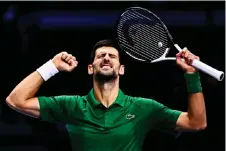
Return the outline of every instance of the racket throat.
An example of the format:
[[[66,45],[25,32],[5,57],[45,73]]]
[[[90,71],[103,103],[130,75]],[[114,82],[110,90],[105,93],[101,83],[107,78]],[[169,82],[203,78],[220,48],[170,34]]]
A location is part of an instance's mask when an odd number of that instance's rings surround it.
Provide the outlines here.
[[[174,57],[167,57],[166,59],[166,56],[168,53],[170,49],[171,48],[167,48],[163,55],[159,58],[152,61],[150,62],[153,63],[162,61],[171,60],[176,60],[176,58]]]

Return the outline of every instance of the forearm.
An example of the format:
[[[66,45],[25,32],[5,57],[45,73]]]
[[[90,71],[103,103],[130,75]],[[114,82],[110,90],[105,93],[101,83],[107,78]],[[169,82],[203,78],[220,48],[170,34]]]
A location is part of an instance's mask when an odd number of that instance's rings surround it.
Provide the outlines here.
[[[193,123],[194,124],[201,125],[205,126],[206,124],[206,111],[205,104],[204,100],[203,93],[192,93],[194,94],[190,94],[188,100],[189,104],[188,105],[188,114],[189,118]]]
[[[188,111],[187,111],[190,122],[194,125],[200,126],[200,125],[205,127],[206,123],[206,111],[204,97],[202,91],[201,83],[199,77],[198,73],[191,75],[187,77],[186,78],[187,86],[189,94],[188,99]]]
[[[21,102],[13,102],[16,103],[23,103],[21,101],[25,101],[35,96],[40,87],[44,82],[44,81],[40,74],[36,71],[32,73],[19,83],[13,90],[8,97],[7,100],[15,101],[19,101]]]

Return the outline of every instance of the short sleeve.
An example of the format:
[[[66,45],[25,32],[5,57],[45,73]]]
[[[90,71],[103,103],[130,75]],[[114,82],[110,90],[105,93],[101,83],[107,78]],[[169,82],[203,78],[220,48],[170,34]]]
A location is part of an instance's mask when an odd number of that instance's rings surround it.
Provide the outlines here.
[[[38,97],[38,99],[40,106],[40,112],[42,120],[43,121],[54,122],[58,122],[67,123],[70,119],[69,120],[70,116],[68,115],[72,114],[71,112],[75,111],[77,106],[78,98],[78,96],[61,96],[45,97],[41,96],[43,97]]]
[[[151,128],[161,130],[166,130],[166,131],[170,130],[174,130],[176,126],[176,123],[178,118],[182,112],[177,110],[172,109],[152,99],[140,98],[138,98],[139,102],[141,103],[145,113],[144,113],[147,117],[148,123],[149,123]]]
[[[172,109],[158,102],[153,100],[152,103],[152,107],[153,109],[151,113],[153,118],[155,121],[155,129],[162,130],[174,130],[176,127],[176,123],[178,119],[178,118],[182,112],[177,110]]]

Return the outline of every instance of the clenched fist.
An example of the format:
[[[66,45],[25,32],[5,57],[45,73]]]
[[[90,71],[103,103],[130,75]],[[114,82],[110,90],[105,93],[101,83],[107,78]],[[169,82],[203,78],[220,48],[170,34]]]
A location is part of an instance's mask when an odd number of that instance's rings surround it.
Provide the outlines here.
[[[76,58],[70,54],[69,54],[66,52],[62,52],[58,54],[52,59],[52,60],[54,64],[59,71],[65,71],[70,72],[77,67],[78,63],[76,60]]]
[[[187,73],[193,73],[197,71],[197,69],[191,65],[194,59],[200,60],[199,57],[193,54],[185,47],[182,51],[177,54],[176,56],[177,60],[176,58],[177,65],[178,65]],[[181,59],[183,58],[184,60]]]

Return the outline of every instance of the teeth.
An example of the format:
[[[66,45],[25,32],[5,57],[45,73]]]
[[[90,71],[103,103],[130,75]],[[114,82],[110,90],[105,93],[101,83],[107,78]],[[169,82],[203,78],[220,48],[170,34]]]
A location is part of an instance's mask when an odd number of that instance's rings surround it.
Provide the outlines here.
[[[101,67],[112,67],[109,65],[104,65]]]

